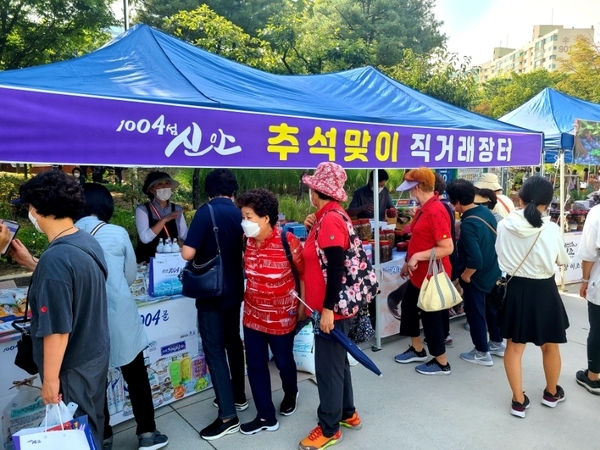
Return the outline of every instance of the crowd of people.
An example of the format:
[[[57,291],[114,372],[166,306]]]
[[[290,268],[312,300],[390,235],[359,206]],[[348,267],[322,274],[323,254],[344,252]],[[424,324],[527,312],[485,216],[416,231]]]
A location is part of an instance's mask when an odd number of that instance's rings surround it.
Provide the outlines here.
[[[202,265],[220,252],[225,271],[222,296],[196,299],[198,326],[215,393],[216,419],[200,431],[200,438],[211,441],[239,431],[247,435],[279,429],[277,411],[272,399],[269,372],[269,347],[281,378],[284,396],[278,409],[281,417],[295,413],[299,393],[292,346],[297,324],[313,311],[320,312],[320,333],[315,336],[315,363],[319,400],[317,424],[298,445],[301,450],[319,450],[340,442],[343,428],[359,430],[363,424],[354,403],[352,378],[346,349],[326,336],[335,328],[348,335],[353,317],[337,313],[345,270],[345,251],[350,247],[349,214],[372,214],[373,180],[352,201],[347,211],[340,204],[349,200],[345,190],[346,174],[341,166],[327,161],[302,178],[315,211],[306,218],[307,237],[304,247],[292,233],[284,233],[277,225],[279,205],[274,193],[260,188],[241,193],[234,175],[229,169],[214,169],[204,180],[209,202],[197,210],[188,230],[180,207],[169,200],[178,182],[163,172],[150,172],[142,188],[149,201],[135,209],[139,240],[135,252],[126,230],[110,223],[114,210],[113,198],[104,185],[83,183],[57,170],[40,173],[20,187],[20,202],[28,207],[30,221],[51,243],[38,260],[16,238],[11,243],[10,256],[33,271],[29,295],[34,356],[42,382],[42,399],[46,404],[76,402],[81,415],[87,414],[98,448],[113,448],[105,390],[108,367],[119,367],[129,387],[140,450],[166,447],[169,438],[156,429],[150,388],[142,353],[148,344],[129,286],[136,276],[136,262],[144,262],[155,253],[160,238],[182,241],[181,257]],[[558,383],[561,367],[559,344],[564,343],[569,322],[554,279],[555,266],[569,263],[557,225],[549,221],[548,210],[553,194],[552,184],[540,176],[527,179],[519,192],[519,206],[516,210],[492,174],[486,174],[476,183],[456,179],[447,185],[428,168],[408,170],[400,187],[419,205],[411,225],[408,252],[400,276],[409,280],[401,306],[401,334],[410,338],[409,349],[394,358],[399,364],[419,363],[415,370],[422,375],[451,375],[446,347],[451,345],[447,311],[425,312],[416,306],[432,254],[462,290],[473,349],[460,355],[461,360],[481,366],[492,366],[492,356],[502,357],[512,395],[510,414],[523,418],[531,403],[523,390],[522,355],[528,342],[541,347],[546,384],[541,403],[553,408],[566,397]],[[581,296],[589,300],[588,368],[576,373],[577,382],[593,394],[600,394],[600,273],[595,272],[600,244],[600,208],[593,208],[584,229],[580,253],[584,261]],[[509,278],[503,309],[493,308],[489,297],[501,273]],[[245,390],[245,365],[257,413],[252,421],[241,424],[236,412],[249,408]],[[380,192],[380,217],[390,215],[386,189]],[[10,240],[7,228],[0,223],[0,248]],[[380,189],[385,188],[387,173],[380,173]],[[460,230],[454,230],[455,213],[460,215]],[[242,315],[244,343],[239,334]],[[422,322],[425,340],[419,335]],[[295,292],[307,303],[298,302]]]

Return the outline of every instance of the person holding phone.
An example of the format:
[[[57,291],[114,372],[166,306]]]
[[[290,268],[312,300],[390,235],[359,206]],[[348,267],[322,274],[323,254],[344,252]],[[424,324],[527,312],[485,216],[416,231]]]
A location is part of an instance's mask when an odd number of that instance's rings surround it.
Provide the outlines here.
[[[4,249],[7,248],[11,240],[11,234],[9,228],[5,225],[1,223],[0,224],[0,249]]]

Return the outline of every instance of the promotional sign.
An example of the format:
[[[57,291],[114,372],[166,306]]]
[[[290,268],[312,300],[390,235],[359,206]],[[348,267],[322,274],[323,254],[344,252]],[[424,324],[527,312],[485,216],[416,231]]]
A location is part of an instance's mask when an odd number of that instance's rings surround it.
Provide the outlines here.
[[[315,167],[322,161],[336,162],[347,168],[411,168],[425,166],[432,168],[467,167],[522,166],[539,164],[542,135],[538,133],[433,128],[309,118],[107,98],[15,89],[0,87],[3,104],[11,106],[0,111],[3,134],[0,143],[1,160],[8,162],[21,162],[25,154],[29,163],[51,163],[104,164],[108,161],[117,166],[184,167],[293,168]]]
[[[182,258],[180,253],[157,253],[155,257],[150,258],[149,273],[149,279],[148,294],[151,296],[158,297],[182,294],[182,284],[179,279],[179,275],[184,268],[187,262]]]
[[[575,124],[575,140],[573,154],[573,163],[579,164],[598,165],[600,164],[600,122],[596,121],[584,120],[576,119]]]

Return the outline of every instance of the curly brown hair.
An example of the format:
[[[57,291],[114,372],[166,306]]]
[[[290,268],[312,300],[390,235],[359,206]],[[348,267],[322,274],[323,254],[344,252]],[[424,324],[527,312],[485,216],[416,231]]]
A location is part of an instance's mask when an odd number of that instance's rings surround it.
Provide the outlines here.
[[[275,226],[278,220],[278,201],[275,195],[270,191],[266,189],[254,189],[245,192],[236,199],[237,204],[239,208],[246,207],[252,208],[255,214],[261,217],[269,216],[269,222],[271,226]]]

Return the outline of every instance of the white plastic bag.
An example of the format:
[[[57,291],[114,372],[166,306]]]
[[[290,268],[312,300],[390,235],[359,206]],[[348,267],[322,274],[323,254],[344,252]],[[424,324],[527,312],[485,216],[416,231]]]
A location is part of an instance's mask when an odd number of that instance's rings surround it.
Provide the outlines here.
[[[45,418],[41,422],[39,426],[42,427],[52,427],[60,425],[73,419],[75,412],[77,409],[78,405],[72,402],[67,405],[65,405],[63,401],[58,404],[47,405]]]
[[[40,396],[40,389],[27,384],[23,384],[16,387],[18,392],[8,403],[4,409],[2,415],[2,426],[3,442],[0,443],[0,447],[4,450],[13,450],[11,435],[24,428],[36,427],[45,416],[45,407]]]
[[[311,320],[294,338],[293,352],[297,370],[310,373],[315,375],[314,342],[313,324]]]

